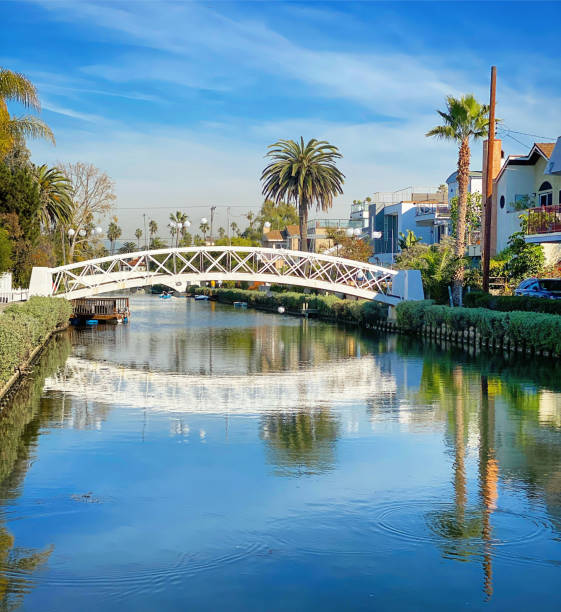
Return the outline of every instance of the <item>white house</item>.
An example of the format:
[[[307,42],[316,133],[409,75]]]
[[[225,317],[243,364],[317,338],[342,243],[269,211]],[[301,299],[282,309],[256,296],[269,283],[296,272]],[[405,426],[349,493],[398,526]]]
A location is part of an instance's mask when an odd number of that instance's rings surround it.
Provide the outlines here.
[[[483,180],[482,175],[482,171],[470,171],[468,187],[468,193],[482,193],[482,186]],[[445,180],[448,187],[448,203],[450,204],[452,199],[458,195],[457,171],[455,171]]]
[[[510,236],[521,229],[520,216],[527,215],[528,225],[527,242],[542,244],[548,263],[555,263],[561,259],[561,176],[549,173],[549,161],[555,145],[551,143],[535,143],[527,155],[512,155],[507,158],[494,182],[493,201],[495,236],[492,235],[492,251],[499,252],[506,248]]]

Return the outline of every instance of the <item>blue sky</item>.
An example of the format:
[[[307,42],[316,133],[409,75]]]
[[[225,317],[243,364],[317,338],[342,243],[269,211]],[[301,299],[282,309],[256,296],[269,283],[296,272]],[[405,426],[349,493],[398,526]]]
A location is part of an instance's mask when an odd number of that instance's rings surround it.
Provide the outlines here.
[[[0,3],[0,15],[3,26],[0,65],[26,73],[38,86],[43,105],[43,118],[55,129],[57,148],[41,142],[30,144],[36,162],[89,161],[106,171],[116,181],[118,216],[128,236],[146,213],[163,225],[172,206],[187,210],[196,224],[212,204],[219,205],[219,222],[225,221],[223,206],[232,205],[232,218],[260,205],[260,175],[267,145],[280,138],[324,138],[339,146],[344,156],[340,166],[346,175],[345,192],[336,202],[331,216],[347,216],[350,201],[378,191],[391,191],[411,185],[439,185],[455,168],[455,146],[427,139],[423,134],[439,121],[434,110],[442,107],[445,95],[471,92],[486,101],[490,66],[498,65],[498,113],[506,129],[554,138],[561,133],[561,66],[558,61],[558,31],[549,25],[560,22],[561,7],[558,3],[370,2],[116,2],[39,0]],[[506,153],[522,153],[534,138],[512,132],[503,138]],[[473,168],[480,167],[480,144],[473,149]]]

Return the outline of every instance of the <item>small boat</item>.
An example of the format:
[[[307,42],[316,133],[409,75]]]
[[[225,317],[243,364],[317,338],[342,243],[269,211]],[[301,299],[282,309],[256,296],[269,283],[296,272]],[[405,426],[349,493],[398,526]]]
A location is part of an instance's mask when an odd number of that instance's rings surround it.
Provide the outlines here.
[[[94,319],[88,319],[90,320],[86,320],[85,324],[88,326],[94,326],[98,325],[98,320]]]
[[[171,299],[173,297],[170,293],[164,292],[163,293],[159,295],[160,299]]]
[[[207,301],[209,300],[209,296],[207,295],[196,295],[194,299],[198,301]]]
[[[248,305],[247,302],[239,301],[235,301],[237,302],[233,302],[234,307],[237,308],[247,308]]]

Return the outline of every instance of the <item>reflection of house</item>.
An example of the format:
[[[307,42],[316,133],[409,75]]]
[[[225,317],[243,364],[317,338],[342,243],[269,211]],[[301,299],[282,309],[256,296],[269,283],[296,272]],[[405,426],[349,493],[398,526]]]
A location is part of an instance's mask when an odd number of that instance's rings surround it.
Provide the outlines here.
[[[554,148],[554,143],[535,143],[527,155],[513,155],[509,156],[495,179],[493,195],[493,211],[496,216],[496,233],[491,237],[493,253],[506,249],[510,236],[521,229],[520,216],[526,214],[528,219],[528,229],[527,242],[542,244],[548,262],[553,263],[561,258],[561,176],[549,174],[549,160]]]

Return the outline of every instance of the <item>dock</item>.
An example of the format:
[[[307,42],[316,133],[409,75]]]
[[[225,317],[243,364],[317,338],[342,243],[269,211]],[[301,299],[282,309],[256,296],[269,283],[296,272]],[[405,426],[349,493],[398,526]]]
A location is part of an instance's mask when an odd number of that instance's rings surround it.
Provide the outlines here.
[[[95,298],[83,298],[72,300],[73,308],[73,313],[72,322],[78,324],[85,323],[89,321],[123,323],[127,323],[130,316],[129,297],[97,297]]]

